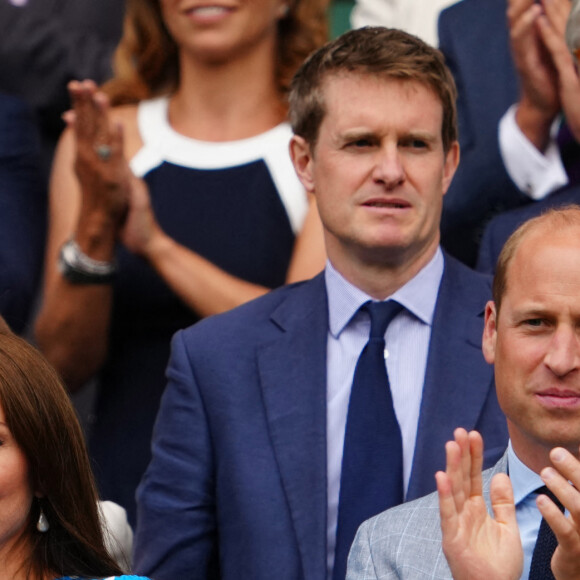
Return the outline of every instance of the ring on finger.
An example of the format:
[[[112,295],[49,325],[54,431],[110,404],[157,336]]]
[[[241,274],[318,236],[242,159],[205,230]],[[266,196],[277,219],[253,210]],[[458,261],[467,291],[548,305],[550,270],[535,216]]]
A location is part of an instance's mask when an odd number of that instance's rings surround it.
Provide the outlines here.
[[[95,147],[95,151],[100,160],[105,161],[105,162],[109,160],[112,154],[112,147],[106,144],[101,144],[96,146]]]

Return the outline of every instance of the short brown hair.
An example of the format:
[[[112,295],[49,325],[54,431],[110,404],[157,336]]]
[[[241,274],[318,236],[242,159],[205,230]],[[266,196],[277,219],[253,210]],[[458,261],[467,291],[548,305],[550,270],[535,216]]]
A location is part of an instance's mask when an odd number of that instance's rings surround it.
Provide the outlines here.
[[[419,82],[430,87],[440,99],[443,109],[442,139],[445,152],[449,151],[453,142],[457,140],[456,87],[452,76],[445,64],[442,53],[414,36],[399,30],[380,27],[366,27],[347,32],[321,48],[311,55],[299,70],[292,81],[289,99],[290,103],[290,120],[294,133],[302,137],[313,147],[316,143],[320,126],[326,112],[322,87],[326,77],[343,73],[368,75]]]
[[[179,83],[178,47],[164,24],[159,0],[127,0],[123,36],[117,49],[114,62],[115,77],[105,85],[104,90],[108,93],[113,105],[135,103],[141,100],[174,92]],[[327,9],[329,0],[294,0],[288,2],[288,13],[278,22],[278,37],[276,61],[276,78],[281,95],[287,93],[292,76],[307,56],[327,40]]]
[[[48,573],[60,576],[103,577],[122,573],[105,548],[97,503],[97,495],[82,432],[72,405],[56,372],[35,348],[3,327],[0,331],[0,404],[4,412],[6,423],[15,441],[26,458],[32,489],[43,494],[41,498],[33,501],[26,530],[22,539],[30,546],[30,559],[24,566],[26,578],[46,578]],[[51,527],[47,533],[40,533],[36,528],[41,506]]]
[[[570,227],[576,227],[580,233],[580,205],[569,204],[560,208],[552,208],[547,210],[539,216],[528,220],[521,225],[513,232],[504,245],[498,258],[493,284],[493,298],[497,313],[499,313],[502,299],[507,289],[508,273],[509,266],[523,239],[529,234],[542,228],[549,228],[555,231]]]

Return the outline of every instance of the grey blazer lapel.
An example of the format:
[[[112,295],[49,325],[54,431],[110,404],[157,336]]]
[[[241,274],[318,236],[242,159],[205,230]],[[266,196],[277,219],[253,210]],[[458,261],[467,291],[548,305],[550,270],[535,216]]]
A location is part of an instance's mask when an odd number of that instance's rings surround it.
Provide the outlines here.
[[[258,350],[258,367],[269,431],[293,523],[302,560],[305,578],[324,578],[326,574],[327,453],[326,444],[326,350],[328,319],[328,309],[323,274],[296,288],[272,315],[271,319],[280,329],[280,337],[264,345]]]

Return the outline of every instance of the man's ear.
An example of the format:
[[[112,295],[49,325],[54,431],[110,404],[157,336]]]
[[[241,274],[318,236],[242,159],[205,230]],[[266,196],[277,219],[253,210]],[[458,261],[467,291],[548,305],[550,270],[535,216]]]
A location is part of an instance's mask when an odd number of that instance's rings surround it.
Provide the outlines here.
[[[494,301],[488,301],[485,310],[485,318],[483,335],[482,340],[482,349],[485,360],[490,364],[494,364],[495,360],[495,356],[497,339],[497,313]]]
[[[444,195],[446,193],[458,167],[460,158],[460,147],[458,141],[454,141],[446,155],[445,159],[443,181],[442,187]]]
[[[294,135],[291,140],[289,145],[291,158],[296,172],[301,182],[308,193],[315,193],[314,189],[313,166],[313,154],[310,146],[303,137]]]

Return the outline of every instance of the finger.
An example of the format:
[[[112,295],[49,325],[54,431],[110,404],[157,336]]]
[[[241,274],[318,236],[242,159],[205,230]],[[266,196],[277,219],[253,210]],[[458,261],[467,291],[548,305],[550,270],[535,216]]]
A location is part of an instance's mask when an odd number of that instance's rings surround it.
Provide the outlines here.
[[[559,553],[556,559],[562,566],[566,564],[566,559],[577,562],[580,560],[580,536],[578,528],[573,519],[566,517],[548,496],[542,494],[537,497],[536,503],[540,512],[554,533],[558,542],[558,546]]]
[[[449,479],[452,494],[458,511],[461,511],[465,500],[463,480],[463,474],[461,468],[461,453],[460,448],[456,441],[448,441],[445,446],[447,463],[446,468],[446,473]]]
[[[534,4],[534,0],[508,0],[507,5],[507,18],[511,28],[521,17],[524,13],[530,9]]]
[[[580,465],[577,459],[572,456],[569,452],[561,448],[555,448],[550,454],[550,458],[555,468],[548,467],[542,470],[541,475],[542,479],[547,486],[554,494],[571,515],[575,522],[580,522],[580,493],[576,487],[580,475],[579,470]],[[569,482],[573,482],[571,486]]]
[[[480,434],[476,431],[471,431],[469,434],[469,441],[471,460],[470,483],[470,496],[481,495],[483,486],[482,481],[483,455],[483,440]]]
[[[550,459],[554,467],[557,471],[565,480],[569,481],[578,489],[580,489],[580,461],[564,448],[556,447],[550,451]],[[546,480],[546,483],[551,490],[551,487]]]
[[[471,496],[471,457],[469,437],[467,432],[464,428],[459,428],[454,431],[455,440],[459,447],[460,451],[460,460],[463,488],[463,492],[465,499]]]
[[[92,81],[72,81],[69,85],[69,91],[71,98],[73,110],[76,112],[76,120],[75,127],[77,139],[82,140],[90,140],[93,138],[95,129],[93,96],[96,89],[96,84]]]
[[[439,503],[440,518],[443,540],[454,538],[458,530],[457,506],[453,495],[452,484],[450,479],[447,473],[440,471],[435,474]]]
[[[505,474],[501,473],[495,475],[492,479],[490,489],[490,498],[495,520],[500,523],[503,523],[513,531],[517,532],[518,528],[516,518],[516,513],[512,486],[509,477]]]
[[[571,4],[570,0],[542,0],[542,6],[546,17],[557,33],[563,37],[565,32],[567,22],[571,9]]]
[[[526,36],[533,32],[534,24],[540,14],[542,14],[542,7],[531,0],[514,10],[508,10],[508,19],[510,26],[510,37],[514,40],[520,40]]]

